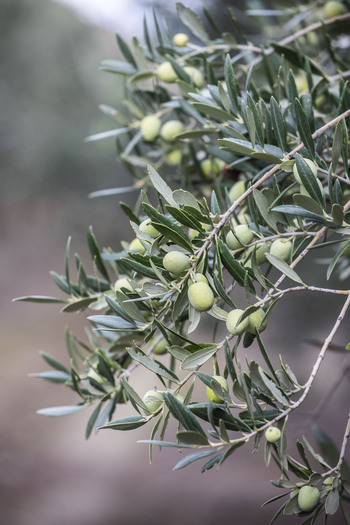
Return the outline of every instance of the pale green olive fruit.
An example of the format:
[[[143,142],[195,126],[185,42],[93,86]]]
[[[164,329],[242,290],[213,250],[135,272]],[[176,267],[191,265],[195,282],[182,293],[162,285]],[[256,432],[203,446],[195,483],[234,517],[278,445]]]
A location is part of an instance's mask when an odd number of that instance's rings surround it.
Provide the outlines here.
[[[249,322],[247,330],[251,333],[255,335],[256,331],[261,332],[265,330],[267,326],[267,321],[265,317],[265,313],[263,309],[259,307],[259,309],[250,314],[248,317]]]
[[[196,273],[194,277],[194,280],[190,279],[189,278],[188,285],[191,286],[196,282],[204,282],[208,284],[208,280],[207,279],[204,275],[200,273]]]
[[[266,242],[259,245],[258,246],[255,252],[256,260],[256,261],[258,265],[261,264],[266,261],[266,253],[269,252],[270,248],[270,243]]]
[[[226,320],[226,325],[228,332],[232,334],[233,335],[240,335],[246,330],[247,330],[249,324],[249,320],[247,316],[243,321],[241,321],[238,325],[237,323],[239,319],[242,315],[244,313],[243,310],[239,309],[234,309],[228,313]]]
[[[286,261],[289,259],[292,249],[293,245],[291,241],[287,239],[282,238],[280,239],[276,239],[271,245],[270,250],[270,254],[278,258],[279,259]]]
[[[164,157],[165,162],[170,166],[176,166],[180,164],[182,157],[182,153],[181,149],[174,149],[167,153]]]
[[[169,61],[165,61],[167,62],[164,62],[158,66],[157,71],[158,78],[162,81],[166,83],[174,83],[178,78],[178,76],[174,69],[172,65]]]
[[[265,432],[265,435],[266,441],[270,443],[274,443],[278,441],[279,440],[281,436],[281,432],[279,428],[275,426],[269,426]]]
[[[186,46],[189,40],[189,38],[187,34],[183,33],[178,33],[174,35],[173,40],[174,45],[175,45],[178,47],[182,47]]]
[[[184,70],[190,77],[192,82],[197,88],[201,88],[202,87],[204,83],[204,79],[202,73],[196,68],[189,66],[185,67],[184,66]]]
[[[228,194],[229,198],[232,203],[236,201],[246,190],[245,186],[245,182],[241,180],[241,181],[236,182],[230,189]]]
[[[153,225],[152,227],[151,221],[150,219],[146,219],[140,223],[139,228],[141,232],[145,233],[151,237],[151,238],[155,239],[159,234],[158,230],[155,229]]]
[[[189,301],[195,310],[202,312],[210,310],[214,303],[214,296],[213,292],[208,284],[204,282],[196,282],[189,287],[188,292],[188,297]]]
[[[114,285],[114,290],[117,291],[121,291],[123,287],[129,291],[134,291],[134,290],[129,280],[125,277],[121,277],[117,279]]]
[[[308,32],[306,36],[308,44],[312,46],[317,46],[319,43],[319,39],[317,33],[314,31]]]
[[[320,500],[320,491],[316,487],[312,487],[307,485],[303,485],[305,486],[301,487],[298,496],[298,505],[301,511],[305,512],[309,512],[313,510],[318,504]]]
[[[170,142],[174,140],[176,136],[184,131],[184,126],[182,122],[178,120],[169,120],[161,127],[160,134],[163,139]]]
[[[144,395],[142,399],[142,400],[146,406],[149,411],[149,412],[153,413],[155,412],[160,408],[164,401],[162,392],[161,392],[157,390],[148,390]]]
[[[309,159],[305,158],[303,159],[308,164],[312,171],[315,177],[317,176],[317,167],[314,163],[314,162]],[[293,173],[296,179],[299,183],[300,184],[302,184],[302,182],[298,171],[296,162],[295,161],[293,168]]]
[[[190,240],[192,240],[199,235],[199,231],[195,229],[191,228],[189,228],[188,231],[188,236]]]
[[[164,268],[173,274],[180,275],[184,273],[190,266],[190,262],[188,256],[182,252],[175,250],[169,252],[164,256],[163,260],[163,264]]]
[[[331,0],[327,2],[326,3],[323,10],[323,11],[325,19],[327,19],[342,15],[344,12],[344,5],[340,2],[335,0]]]
[[[148,115],[141,120],[141,126],[140,126],[142,137],[143,135],[144,140],[149,141],[154,141],[158,137],[161,127],[161,120],[157,116],[153,115]]]
[[[211,388],[207,386],[206,391],[207,398],[214,403],[224,403],[224,400],[223,400],[217,396]],[[228,385],[226,380],[223,376],[215,375],[212,377],[219,383],[224,390],[228,392]]]
[[[228,246],[231,250],[235,250],[239,249],[248,244],[252,241],[254,235],[252,230],[245,224],[241,224],[234,227],[232,231],[230,230],[226,236],[226,242]]]
[[[160,340],[153,349],[152,352],[156,355],[162,355],[166,353],[167,352],[167,348],[169,345],[166,339],[164,338]]]
[[[204,176],[207,180],[209,180],[214,176],[215,176],[219,175],[222,171],[222,170],[225,165],[224,161],[218,158],[211,159],[209,158],[205,158],[200,164],[202,172]]]
[[[294,77],[298,93],[302,93],[309,90],[307,79],[304,75],[297,75]]]
[[[138,238],[136,238],[132,240],[129,245],[129,250],[131,251],[135,251],[141,254],[143,254],[146,252],[146,248]]]

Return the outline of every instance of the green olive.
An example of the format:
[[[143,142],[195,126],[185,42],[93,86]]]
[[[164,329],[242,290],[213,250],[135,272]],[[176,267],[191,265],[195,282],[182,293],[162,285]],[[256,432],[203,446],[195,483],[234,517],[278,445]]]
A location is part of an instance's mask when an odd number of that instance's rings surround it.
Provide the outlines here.
[[[208,280],[207,279],[204,275],[200,273],[196,273],[194,276],[194,280],[190,279],[189,278],[188,285],[191,286],[196,282],[204,282],[208,284]]]
[[[228,332],[232,334],[233,335],[240,335],[245,331],[247,330],[249,324],[249,320],[247,316],[243,321],[241,321],[238,325],[237,323],[239,319],[242,315],[244,311],[240,309],[234,309],[228,313],[226,321],[226,325]]]
[[[323,11],[325,19],[327,19],[342,15],[344,12],[344,5],[340,2],[335,0],[331,0],[327,2],[326,3],[323,10]]]
[[[186,46],[189,40],[189,38],[187,34],[183,33],[178,33],[174,35],[173,40],[174,45],[175,45],[178,47],[182,47]]]
[[[142,136],[143,136],[144,140],[149,141],[154,141],[158,137],[161,127],[161,120],[157,116],[153,115],[148,115],[142,119],[140,128]]]
[[[263,309],[259,307],[259,309],[255,311],[248,316],[249,324],[247,329],[250,333],[255,334],[257,329],[258,332],[261,332],[265,330],[267,325],[267,321],[265,317],[265,313]]]
[[[207,386],[206,390],[207,398],[214,403],[225,403],[222,399],[217,396],[211,388]],[[228,385],[226,380],[223,376],[215,375],[212,377],[219,383],[224,390],[228,392]]]
[[[210,287],[206,282],[196,282],[189,287],[188,291],[188,295],[189,301],[195,310],[202,312],[210,310],[214,303],[214,296],[213,292]]]
[[[228,194],[229,198],[232,203],[236,201],[246,190],[245,186],[245,182],[241,180],[241,181],[236,182],[230,189]]]
[[[184,126],[182,122],[178,120],[169,120],[162,126],[160,130],[160,134],[163,140],[170,142],[174,140],[176,136],[184,131]]]
[[[187,66],[188,67],[184,67],[184,71],[190,76],[192,82],[197,88],[201,88],[202,87],[204,83],[204,79],[202,74],[198,69],[193,67]]]
[[[151,238],[155,239],[159,234],[158,230],[157,230],[152,226],[151,221],[150,219],[146,219],[140,223],[139,228],[141,232],[148,234]]]
[[[158,78],[162,81],[166,83],[174,83],[178,78],[178,76],[170,62],[166,61],[167,62],[164,62],[158,66],[157,71]]]
[[[293,244],[290,240],[281,238],[282,239],[276,239],[271,245],[270,250],[270,254],[278,258],[279,259],[286,261],[290,258],[291,253]]]
[[[225,165],[224,161],[218,158],[211,159],[209,158],[205,158],[200,164],[202,172],[204,176],[207,180],[211,180],[213,176],[214,177],[219,175]]]
[[[252,230],[245,224],[241,224],[234,227],[232,231],[229,231],[226,237],[226,242],[228,246],[231,250],[236,250],[248,244],[252,241],[254,235]]]
[[[143,254],[146,252],[146,248],[138,238],[136,238],[132,240],[129,245],[129,250],[132,251],[139,252],[137,253]]]
[[[181,149],[174,149],[170,151],[164,156],[164,158],[165,162],[170,166],[176,166],[180,164],[182,157],[182,153]]]
[[[269,426],[265,432],[265,435],[266,441],[270,443],[274,443],[278,441],[279,440],[281,436],[281,432],[279,428],[275,426]]]
[[[173,274],[180,275],[184,273],[190,266],[190,262],[188,256],[182,252],[175,250],[169,252],[164,256],[163,260],[163,264],[164,268]]]
[[[144,395],[142,399],[142,400],[146,406],[149,411],[149,412],[153,413],[155,412],[160,408],[164,401],[162,392],[161,392],[157,390],[148,390]]]
[[[125,277],[121,277],[117,279],[114,285],[115,292],[116,291],[121,291],[123,287],[129,291],[134,291],[134,290],[129,280]]]
[[[307,485],[303,485],[305,486],[301,487],[298,496],[298,505],[301,511],[305,512],[309,512],[313,510],[318,504],[320,500],[320,491],[316,487],[312,487]]]

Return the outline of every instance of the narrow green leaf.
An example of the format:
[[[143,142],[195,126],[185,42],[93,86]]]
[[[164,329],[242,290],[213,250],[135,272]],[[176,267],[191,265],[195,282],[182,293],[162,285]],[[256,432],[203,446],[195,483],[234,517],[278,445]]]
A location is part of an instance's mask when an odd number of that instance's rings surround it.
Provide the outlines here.
[[[277,221],[276,214],[272,211],[269,210],[269,205],[268,201],[265,196],[260,190],[254,189],[253,192],[253,196],[257,207],[266,224],[276,232],[278,231],[277,226]]]
[[[41,409],[37,411],[38,414],[43,415],[50,417],[59,417],[75,413],[87,407],[85,406],[87,405],[76,405],[72,406],[59,406]]]
[[[314,222],[319,223],[325,226],[332,228],[337,228],[340,226],[333,221],[329,220],[322,216],[316,214],[304,209],[299,206],[287,205],[281,205],[276,207],[271,211],[275,211],[302,217],[306,218]]]
[[[218,238],[218,245],[222,261],[223,264],[230,274],[236,280],[239,285],[244,286],[245,281],[245,277],[247,273],[247,271],[233,256],[229,250],[226,244],[225,244]]]
[[[133,359],[141,364],[146,368],[154,373],[171,381],[176,383],[180,383],[178,377],[172,372],[164,366],[162,366],[151,359],[138,347],[129,347],[127,350],[129,354]]]
[[[172,206],[178,208],[178,204],[173,197],[173,194],[171,189],[168,185],[151,165],[147,165],[147,170],[149,177],[153,185],[157,192],[161,194],[168,203]]]
[[[134,415],[115,420],[105,425],[99,427],[99,429],[108,429],[124,431],[133,430],[140,427],[147,423],[149,419],[139,415]]]
[[[250,156],[254,151],[254,149],[251,143],[251,142],[244,140],[229,138],[224,138],[226,139],[218,139],[218,143],[222,146],[235,153],[243,155],[248,155]]]
[[[48,381],[53,383],[62,384],[71,379],[71,377],[70,373],[65,372],[61,371],[46,371],[48,372],[35,373],[29,374],[29,377],[38,378],[40,378]]]
[[[267,253],[266,256],[267,260],[276,268],[282,273],[292,280],[301,284],[304,285],[303,281],[302,280],[294,270],[284,261],[278,258],[271,254]]]
[[[285,124],[280,107],[273,95],[270,100],[271,116],[274,131],[278,146],[279,146],[283,153],[285,153],[287,148],[286,137],[286,128]]]
[[[137,68],[136,68],[131,64],[124,61],[115,60],[111,59],[106,59],[101,62],[100,69],[106,71],[127,76],[131,76],[137,72]]]
[[[341,246],[332,259],[327,269],[327,280],[330,278],[337,263],[343,254],[348,250],[350,246],[350,245],[349,241],[343,246]]]
[[[148,217],[150,218],[156,229],[173,241],[187,250],[193,252],[192,244],[182,230],[174,221],[158,212],[157,210],[150,205],[144,202],[143,207]]]
[[[300,136],[305,146],[308,150],[313,160],[315,160],[315,146],[311,131],[310,125],[304,109],[299,100],[300,99],[295,99],[293,103],[293,107],[295,115],[296,123],[297,128]]]
[[[136,330],[138,329],[136,323],[132,323],[119,316],[109,315],[94,315],[86,318],[91,322],[100,326],[108,328],[112,330],[119,331],[125,331]]]
[[[181,368],[184,370],[191,370],[203,364],[207,361],[216,353],[217,349],[216,344],[211,348],[206,348],[195,352],[184,359],[181,364]]]
[[[13,302],[21,301],[22,302],[46,303],[50,304],[53,303],[65,303],[66,301],[64,300],[49,296],[35,295],[31,295],[33,296],[24,296],[13,299]]]
[[[208,43],[210,42],[210,38],[205,28],[201,19],[194,11],[189,8],[185,6],[180,2],[177,2],[176,5],[177,13],[180,19],[185,26],[198,38],[204,42]]]
[[[177,463],[173,469],[173,470],[177,470],[181,469],[198,460],[211,455],[214,454],[215,450],[210,450],[208,451],[199,451],[189,455],[184,458]]]
[[[95,238],[91,225],[88,230],[88,244],[91,256],[98,270],[105,279],[109,282],[110,280],[109,276],[101,256],[100,250]]]
[[[307,191],[311,198],[312,198],[324,209],[324,197],[322,192],[319,186],[317,177],[313,173],[309,165],[300,154],[296,153],[295,157],[297,169],[301,180],[303,185]]]
[[[85,433],[85,439],[89,438],[94,427],[98,417],[103,404],[101,401],[96,407],[90,417],[88,421]]]
[[[173,415],[181,424],[186,430],[191,431],[197,432],[201,434],[206,437],[207,436],[195,417],[189,409],[174,396],[168,392],[164,392],[163,396],[166,404],[168,408]]]
[[[179,442],[179,443],[183,443],[188,445],[207,446],[209,445],[209,442],[207,438],[200,433],[192,431],[179,431],[181,432],[177,432],[177,438]]]
[[[267,376],[263,369],[259,366],[259,372],[260,376],[266,387],[271,393],[274,399],[279,403],[286,407],[287,407],[291,404],[290,403],[288,399],[283,393],[283,391],[279,389],[276,383]]]
[[[39,352],[42,358],[51,366],[57,370],[67,373],[69,373],[69,370],[65,366],[60,363],[50,355],[45,352],[41,351]]]

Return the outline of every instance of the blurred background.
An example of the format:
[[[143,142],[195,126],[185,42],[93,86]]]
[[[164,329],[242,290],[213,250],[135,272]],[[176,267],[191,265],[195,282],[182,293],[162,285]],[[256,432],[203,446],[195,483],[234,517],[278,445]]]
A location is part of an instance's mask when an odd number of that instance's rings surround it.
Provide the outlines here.
[[[131,183],[116,157],[113,139],[84,144],[84,137],[113,127],[97,108],[102,103],[118,107],[123,91],[120,78],[98,71],[99,62],[106,58],[119,58],[114,32],[119,32],[127,42],[141,32],[144,13],[151,20],[153,6],[158,7],[175,31],[183,29],[175,19],[175,0],[165,4],[133,0],[62,0],[58,2],[43,0],[1,0],[0,37],[1,76],[0,81],[0,155],[2,167],[0,201],[1,254],[0,259],[1,414],[0,437],[0,505],[3,522],[13,525],[61,524],[86,525],[118,523],[137,524],[214,523],[234,522],[245,525],[268,522],[274,512],[272,507],[260,509],[262,502],[278,493],[266,480],[279,477],[274,465],[265,471],[262,449],[253,457],[250,446],[238,450],[219,472],[211,471],[201,475],[199,463],[174,473],[172,469],[179,459],[178,453],[166,449],[160,454],[155,451],[153,464],[149,466],[146,446],[136,443],[137,439],[148,439],[146,427],[128,434],[105,430],[85,441],[84,430],[88,415],[84,412],[65,418],[45,418],[36,414],[37,408],[76,403],[72,392],[37,379],[28,378],[28,374],[48,369],[39,355],[40,349],[67,363],[64,333],[66,325],[83,335],[83,325],[76,315],[59,314],[59,307],[11,302],[14,297],[33,294],[56,295],[57,291],[49,275],[50,270],[64,272],[64,253],[67,237],[72,235],[72,250],[87,261],[86,232],[91,223],[100,245],[118,248],[121,239],[130,240],[132,233],[115,197],[88,199],[89,192]],[[265,339],[274,349],[276,361],[280,352],[289,352],[290,364],[302,380],[306,380],[318,351],[305,342],[305,332],[320,339],[329,332],[333,318],[341,306],[337,299],[293,296],[287,307],[281,303]],[[302,417],[291,418],[291,439],[302,432],[312,440],[310,409],[317,405],[324,407],[317,421],[338,444],[342,438],[347,410],[348,379],[340,381],[347,363],[345,354],[334,352],[329,355]],[[350,320],[345,320],[336,342],[344,346],[348,341]],[[199,11],[200,4],[212,8],[213,2],[189,1],[185,4]],[[231,2],[215,2],[218,18],[225,18],[224,5]],[[132,205],[135,195],[126,193],[121,199]],[[333,395],[331,409],[322,403]],[[285,341],[285,332],[294,334],[293,340]]]

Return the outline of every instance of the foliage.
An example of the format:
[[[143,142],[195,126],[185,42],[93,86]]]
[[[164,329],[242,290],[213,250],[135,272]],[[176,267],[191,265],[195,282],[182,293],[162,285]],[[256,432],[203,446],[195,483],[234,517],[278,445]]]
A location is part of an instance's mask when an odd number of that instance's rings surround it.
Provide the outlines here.
[[[93,141],[114,135],[119,156],[133,177],[139,196],[135,209],[121,203],[136,237],[119,250],[100,249],[91,228],[87,238],[95,272],[88,274],[79,256],[75,254],[76,278],[71,277],[70,239],[67,244],[64,275],[51,275],[68,300],[36,295],[19,299],[46,303],[63,302],[62,312],[88,312],[88,342],[79,341],[68,329],[66,335],[70,366],[65,366],[46,353],[42,357],[54,370],[34,375],[69,387],[79,395],[78,405],[42,409],[38,412],[50,416],[64,415],[95,405],[85,430],[88,438],[94,429],[131,430],[148,424],[153,429],[147,442],[151,459],[153,446],[190,450],[175,466],[177,470],[201,459],[203,472],[219,466],[239,447],[252,441],[254,450],[264,443],[266,466],[272,459],[280,466],[281,478],[272,484],[286,491],[265,503],[285,498],[271,523],[280,515],[298,514],[310,525],[320,514],[333,515],[341,505],[345,520],[350,523],[343,501],[349,491],[350,476],[344,458],[349,432],[349,420],[339,452],[320,430],[316,436],[323,456],[316,452],[305,438],[296,442],[297,457],[292,457],[287,446],[288,415],[301,406],[311,389],[325,355],[350,304],[349,290],[315,287],[295,267],[313,251],[332,245],[337,249],[327,268],[319,266],[328,280],[336,268],[343,278],[349,275],[350,217],[348,153],[350,112],[349,67],[349,14],[345,14],[345,4],[335,17],[323,20],[323,7],[298,6],[284,10],[247,10],[246,17],[257,17],[267,32],[251,43],[240,28],[233,8],[228,10],[234,33],[221,32],[209,12],[204,10],[205,21],[183,4],[177,3],[178,15],[193,37],[174,40],[185,44],[177,47],[154,13],[155,41],[145,19],[143,44],[134,37],[131,48],[119,35],[117,39],[124,61],[103,60],[101,69],[125,77],[124,114],[104,105],[100,108],[117,124],[117,128],[88,138]],[[278,302],[292,293],[335,294],[344,297],[344,304],[323,344],[307,381],[302,385],[282,356],[277,368],[262,338]],[[139,366],[162,387],[145,401],[144,392],[136,392],[132,372]],[[318,487],[321,496],[303,512],[298,503],[298,493],[303,486]],[[199,322],[208,315],[215,320],[214,343],[202,337]],[[242,354],[255,342],[261,354],[261,364]],[[276,42],[269,39],[277,25],[290,33]],[[168,442],[166,431],[170,419],[177,421],[176,435]],[[119,404],[130,405],[130,416],[114,418]],[[241,302],[244,289],[244,302],[226,330],[226,317]],[[211,361],[214,374],[205,374],[200,368]],[[124,192],[122,187],[96,193],[110,195]],[[265,431],[274,426],[274,438],[265,439]],[[209,392],[207,402],[196,396]]]

